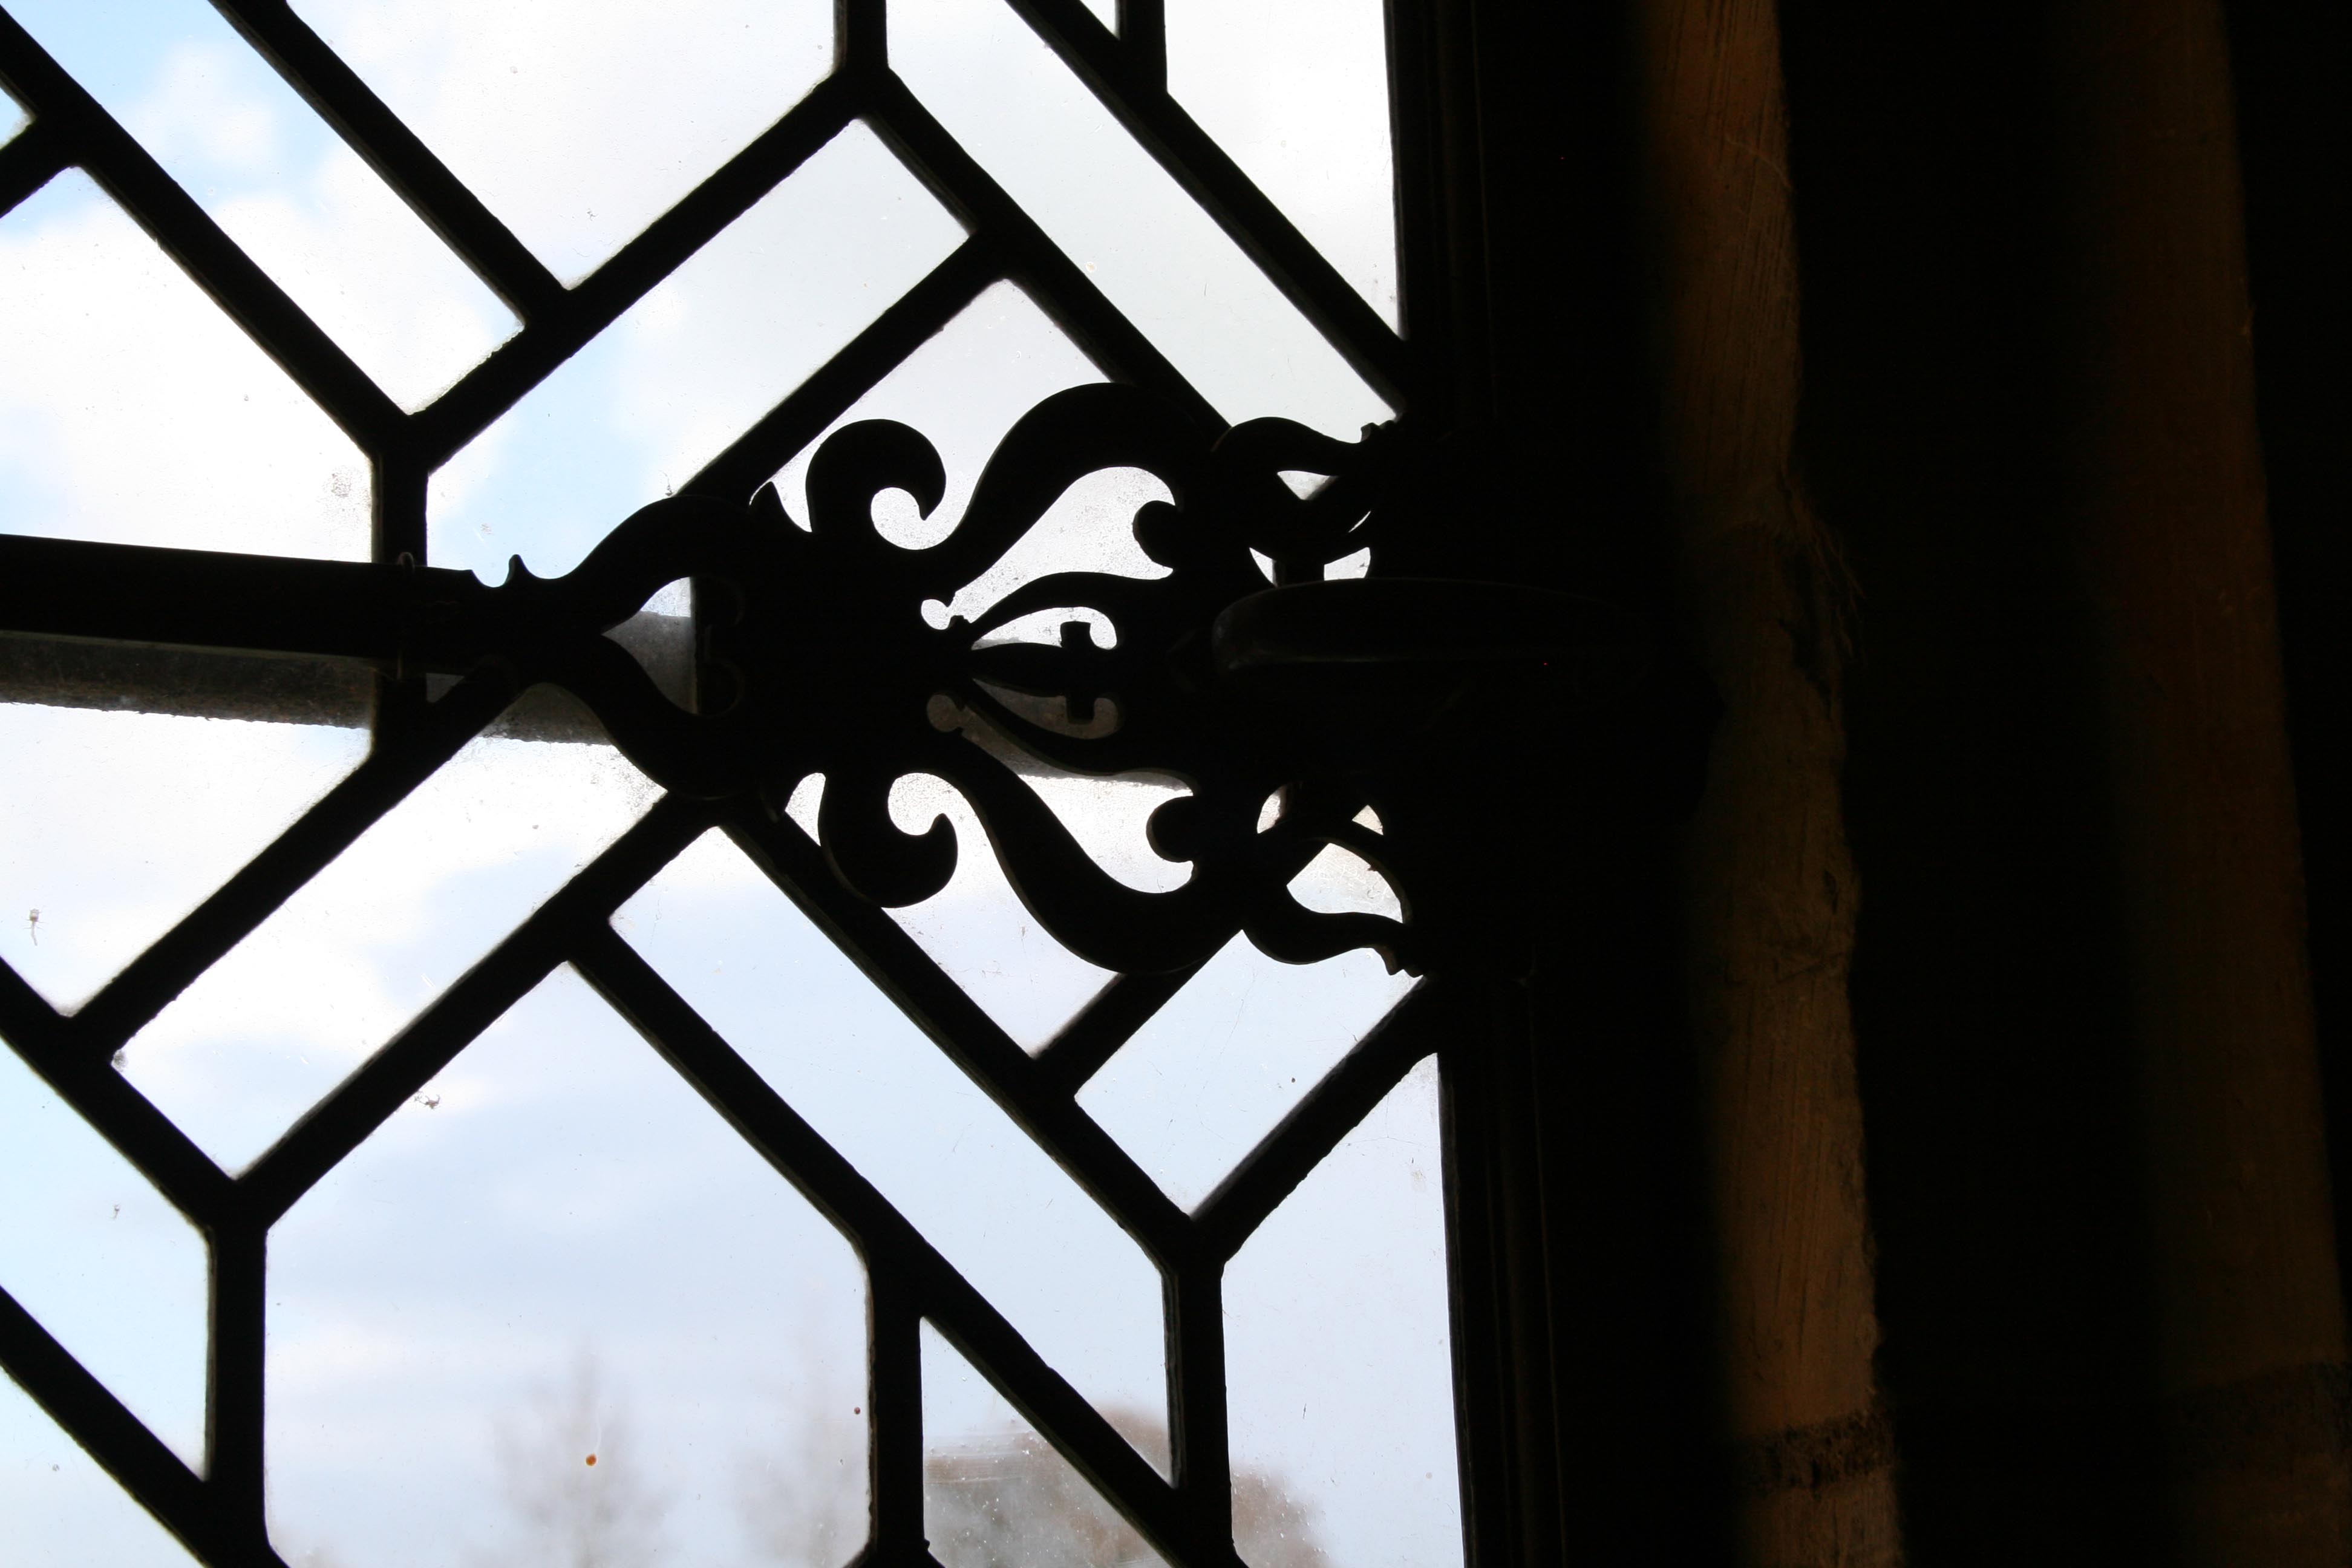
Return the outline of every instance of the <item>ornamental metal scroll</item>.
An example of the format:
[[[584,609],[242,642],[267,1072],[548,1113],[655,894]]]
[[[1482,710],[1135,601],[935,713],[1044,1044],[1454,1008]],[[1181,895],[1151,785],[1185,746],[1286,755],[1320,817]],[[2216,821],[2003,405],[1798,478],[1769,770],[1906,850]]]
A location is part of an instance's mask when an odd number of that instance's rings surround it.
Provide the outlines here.
[[[1313,776],[1286,725],[1264,723],[1245,693],[1215,677],[1211,632],[1223,611],[1269,586],[1256,556],[1304,572],[1361,549],[1373,535],[1400,441],[1392,426],[1346,444],[1285,419],[1254,420],[1213,437],[1148,393],[1106,384],[1049,397],[1013,426],[985,467],[964,514],[943,541],[918,550],[889,542],[874,524],[875,499],[902,489],[929,515],[943,500],[946,472],[929,440],[906,426],[880,420],[846,426],[823,443],[808,468],[806,528],[795,524],[771,484],[745,505],[688,494],[651,504],[628,518],[566,577],[539,580],[520,566],[478,607],[427,601],[419,646],[459,620],[483,630],[519,679],[560,684],[590,705],[628,758],[667,788],[702,799],[754,796],[777,814],[803,778],[824,776],[816,833],[832,869],[849,889],[886,907],[919,903],[945,887],[960,850],[947,820],[911,834],[893,824],[887,803],[893,782],[910,773],[938,774],[971,801],[1014,889],[1043,927],[1084,959],[1123,973],[1169,972],[1206,960],[1239,928],[1272,957],[1299,963],[1371,947],[1395,967],[1423,967],[1412,892],[1382,836],[1353,820],[1364,799],[1337,778]],[[1163,480],[1174,499],[1139,510],[1134,538],[1164,578],[1066,572],[1025,582],[975,619],[925,617],[1003,557],[1077,478],[1109,468],[1141,468]],[[1150,771],[1187,786],[1149,818],[1151,847],[1192,874],[1173,891],[1140,892],[1105,873],[1020,774],[1036,764],[1097,778]],[[699,655],[695,710],[674,704],[604,632],[679,578],[694,581]],[[1353,852],[1391,880],[1405,918],[1308,910],[1287,889],[1307,859],[1328,844]],[[994,639],[1012,622],[1066,610],[1059,646]],[[1330,476],[1303,499],[1282,479],[1285,470]],[[1077,611],[1108,623],[1107,647]],[[1261,831],[1262,814],[1278,794],[1280,815]]]

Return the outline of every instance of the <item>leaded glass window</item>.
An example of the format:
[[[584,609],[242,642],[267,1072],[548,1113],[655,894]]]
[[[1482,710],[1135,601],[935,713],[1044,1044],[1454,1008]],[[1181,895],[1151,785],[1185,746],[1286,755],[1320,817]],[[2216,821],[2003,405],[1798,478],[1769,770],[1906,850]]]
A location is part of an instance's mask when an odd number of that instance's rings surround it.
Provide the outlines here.
[[[0,1531],[27,1561],[67,1563],[775,1563],[1431,1564],[1462,1554],[1439,1093],[1447,1031],[1385,859],[1381,803],[1230,752],[1218,723],[1152,706],[1192,679],[1179,606],[1381,572],[1356,483],[1412,418],[1418,373],[1401,322],[1386,18],[1379,4],[969,0],[557,5],[551,0],[10,0],[0,19]],[[1226,503],[1252,521],[1202,544],[1199,520]]]

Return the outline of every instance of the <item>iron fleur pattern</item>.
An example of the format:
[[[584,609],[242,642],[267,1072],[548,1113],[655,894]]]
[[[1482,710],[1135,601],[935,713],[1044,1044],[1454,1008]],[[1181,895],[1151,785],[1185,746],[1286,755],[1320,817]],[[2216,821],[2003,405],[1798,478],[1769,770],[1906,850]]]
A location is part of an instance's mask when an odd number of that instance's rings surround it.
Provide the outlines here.
[[[1367,945],[1413,966],[1410,922],[1309,914],[1283,889],[1323,843],[1381,861],[1382,842],[1349,819],[1361,800],[1300,778],[1280,745],[1221,708],[1203,638],[1221,610],[1264,585],[1252,549],[1295,574],[1356,549],[1391,432],[1349,446],[1275,420],[1226,429],[1204,401],[890,71],[881,0],[842,0],[832,76],[576,286],[563,286],[281,0],[213,0],[217,10],[512,310],[521,329],[437,400],[404,413],[3,9],[0,79],[32,120],[0,153],[0,216],[67,169],[86,170],[371,458],[373,560],[356,565],[0,537],[0,631],[365,658],[382,666],[373,747],[360,767],[79,1010],[64,1015],[0,964],[0,1037],[205,1234],[211,1259],[206,1462],[191,1470],[6,1293],[0,1291],[0,1364],[166,1528],[213,1568],[277,1563],[263,1506],[265,1277],[269,1227],[488,1026],[560,966],[571,965],[857,1248],[869,1278],[872,1532],[863,1562],[924,1563],[919,1324],[928,1319],[1176,1568],[1235,1568],[1220,1276],[1244,1240],[1439,1040],[1448,982],[1424,982],[1189,1215],[1076,1104],[1076,1089],[1237,931],[1294,963]],[[721,829],[1135,1239],[1163,1276],[1173,1478],[1165,1480],[613,930],[612,912],[712,826]],[[123,1044],[538,680],[579,694],[665,798],[239,1173],[226,1172],[114,1068]],[[666,500],[625,521],[574,574],[544,583],[518,571],[499,589],[424,563],[426,478],[853,121],[869,124],[970,232],[964,244]],[[1049,399],[1007,437],[955,533],[930,551],[899,552],[872,531],[871,497],[896,487],[936,505],[944,479],[929,442],[905,426],[872,422],[837,431],[814,459],[805,531],[761,483],[990,285],[1016,281],[1115,382]],[[1077,0],[1007,1],[1383,398],[1412,417],[1417,357],[1169,96],[1157,0],[1128,0],[1116,36]],[[907,836],[887,820],[887,786],[906,772],[940,773],[971,798],[1023,900],[1066,945],[1120,974],[1038,1054],[1024,1052],[885,912],[939,889],[958,849],[946,825]],[[1078,574],[1033,581],[976,621],[933,627],[920,615],[1003,553],[1073,477],[1110,465],[1150,468],[1178,498],[1139,517],[1139,542],[1170,574],[1156,582]],[[1097,870],[1017,774],[1024,757],[1084,774],[1171,769],[1193,786],[1153,818],[1154,844],[1195,870],[1172,894],[1135,893]],[[696,580],[703,693],[693,712],[669,702],[604,631],[680,575]],[[1113,644],[1067,627],[1058,647],[992,639],[1011,619],[1050,609],[1093,609],[1118,628]],[[826,775],[818,843],[779,813],[797,779]],[[1276,478],[1291,467],[1341,476],[1309,501]],[[1259,807],[1278,788],[1286,806],[1274,831],[1257,831]],[[428,702],[425,671],[460,677]]]

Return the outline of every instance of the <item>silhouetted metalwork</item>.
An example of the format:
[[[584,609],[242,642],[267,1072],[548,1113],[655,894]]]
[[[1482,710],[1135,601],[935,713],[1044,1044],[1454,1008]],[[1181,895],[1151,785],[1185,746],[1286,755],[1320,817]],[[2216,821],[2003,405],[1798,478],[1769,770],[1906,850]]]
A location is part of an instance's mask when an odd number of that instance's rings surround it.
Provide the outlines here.
[[[1382,762],[1496,718],[1494,691],[1537,717],[1647,666],[1638,629],[1593,605],[1377,578],[1381,528],[1428,522],[1408,443],[1430,350],[1392,332],[1167,94],[1157,4],[1129,0],[1116,37],[1076,0],[1013,0],[1014,7],[1402,416],[1352,446],[1277,420],[1225,429],[1205,402],[888,70],[880,0],[843,0],[835,74],[580,283],[566,289],[280,0],[214,0],[230,22],[522,320],[516,334],[428,406],[404,413],[3,10],[0,79],[33,120],[0,153],[0,216],[66,168],[85,169],[372,458],[373,560],[349,564],[0,536],[0,678],[22,700],[81,701],[95,686],[347,722],[371,683],[374,746],[360,768],[76,1012],[60,1013],[0,964],[0,1037],[207,1236],[213,1259],[206,1465],[194,1473],[3,1292],[0,1363],[173,1533],[214,1568],[277,1563],[263,1511],[264,1260],[268,1226],[486,1027],[559,965],[572,964],[857,1247],[871,1278],[872,1563],[925,1563],[919,1324],[927,1318],[1177,1568],[1234,1568],[1220,1273],[1252,1232],[1404,1073],[1455,1035],[1456,983],[1426,981],[1190,1215],[1076,1106],[1077,1088],[1236,931],[1293,962],[1369,945],[1418,968],[1476,923],[1423,919],[1415,899],[1466,906],[1430,792],[1406,771],[1394,801],[1380,797]],[[712,826],[721,828],[1137,1240],[1165,1279],[1173,1480],[1162,1477],[611,930],[612,911]],[[238,1174],[225,1172],[113,1068],[129,1038],[442,763],[542,681],[569,689],[668,796]],[[489,586],[425,563],[425,478],[855,120],[869,123],[971,231],[959,249],[666,500],[630,517],[572,574]],[[805,531],[761,483],[992,282],[1015,280],[1118,384],[1054,397],[1014,427],[946,542],[903,552],[875,534],[869,502],[891,487],[937,505],[945,478],[928,441],[896,424],[848,426],[814,458]],[[1025,1053],[884,913],[939,889],[957,854],[947,826],[908,836],[887,819],[887,786],[906,772],[940,773],[971,798],[1023,900],[1069,948],[1122,973],[1041,1053]],[[1139,516],[1137,537],[1164,580],[1066,574],[1029,583],[971,623],[922,617],[1002,555],[1076,476],[1112,465],[1149,468],[1177,498]],[[1156,846],[1195,869],[1173,893],[1136,893],[1097,869],[1018,775],[1040,763],[1095,776],[1157,769],[1192,785],[1152,819]],[[1339,844],[1391,873],[1408,918],[1315,914],[1284,889],[1321,845]],[[697,584],[694,674],[606,635],[678,577]],[[1057,646],[994,639],[1013,618],[1054,609],[1099,612],[1117,630],[1103,646],[1073,616]],[[817,843],[780,815],[796,782],[826,778]],[[1322,564],[1371,544],[1377,575],[1367,583],[1313,583]],[[1304,500],[1280,482],[1281,468],[1336,476]],[[1353,820],[1371,797],[1390,832]]]

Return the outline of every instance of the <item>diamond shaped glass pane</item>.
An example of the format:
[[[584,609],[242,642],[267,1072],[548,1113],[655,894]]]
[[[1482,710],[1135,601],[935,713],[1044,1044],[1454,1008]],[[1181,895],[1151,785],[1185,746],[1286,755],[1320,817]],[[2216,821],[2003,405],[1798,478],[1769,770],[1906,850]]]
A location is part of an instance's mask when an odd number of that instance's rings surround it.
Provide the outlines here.
[[[198,1232],[121,1156],[5,1047],[0,1047],[0,1286],[191,1468],[203,1464],[207,1307],[205,1245]]]
[[[1075,1387],[1105,1410],[1165,1408],[1160,1277],[1120,1227],[719,833],[691,847],[615,915],[615,927],[813,1127],[861,1172]]]
[[[412,408],[428,400],[516,329],[512,314],[204,0],[17,0],[10,11],[272,279],[397,401]]]
[[[0,956],[56,1006],[75,1007],[229,878],[354,767],[366,753],[367,734],[356,729],[12,703],[0,710],[0,885],[11,901],[0,921]]]
[[[430,553],[435,564],[471,568],[487,581],[499,582],[515,553],[542,577],[568,572],[604,534],[640,506],[677,490],[953,249],[964,232],[863,124],[852,126],[706,246],[435,474],[430,489]]]
[[[484,737],[472,742],[352,844],[131,1039],[121,1058],[124,1073],[216,1159],[233,1166],[246,1163],[651,806],[656,787],[609,747]]]

